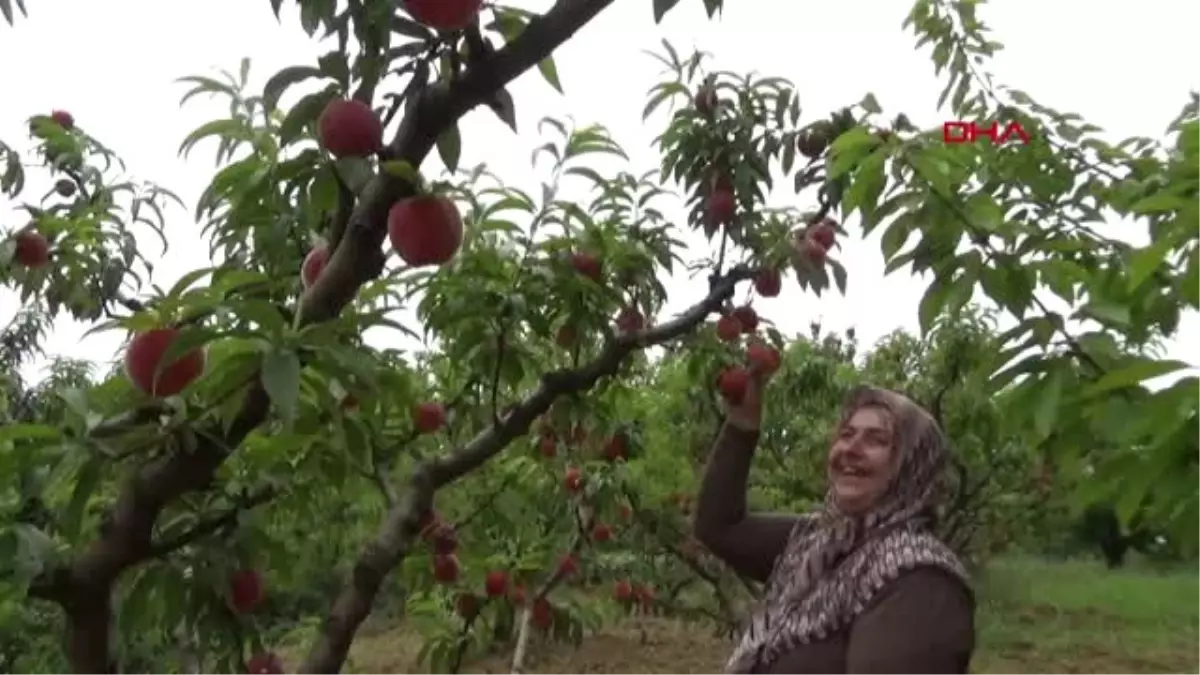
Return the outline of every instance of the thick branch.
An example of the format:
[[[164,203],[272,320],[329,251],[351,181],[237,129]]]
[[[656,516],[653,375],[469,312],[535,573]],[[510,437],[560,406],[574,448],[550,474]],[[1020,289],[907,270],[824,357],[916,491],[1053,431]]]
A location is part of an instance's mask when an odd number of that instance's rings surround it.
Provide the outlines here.
[[[558,398],[591,389],[601,377],[615,375],[623,361],[635,350],[664,343],[689,333],[732,297],[737,283],[751,278],[752,270],[738,266],[713,284],[707,296],[675,319],[640,332],[622,335],[609,342],[596,358],[579,368],[546,374],[537,388],[520,403],[497,425],[490,426],[465,445],[443,456],[432,458],[415,469],[405,490],[405,496],[389,513],[379,533],[364,548],[352,571],[351,578],[335,600],[329,615],[300,670],[309,673],[335,673],[342,667],[357,629],[369,614],[376,595],[388,573],[403,561],[419,532],[420,515],[430,508],[436,490],[460,479],[496,456],[515,439],[527,433],[537,418],[545,413]]]
[[[459,78],[450,83],[441,82],[417,93],[410,111],[403,120],[395,138],[383,152],[384,156],[418,167],[433,148],[437,138],[467,112],[490,99],[495,93],[548,56],[614,0],[560,0],[545,14],[532,20],[518,37],[485,59],[475,63]],[[415,187],[400,178],[381,172],[365,186],[347,228],[347,235],[334,252],[320,278],[301,301],[299,316],[304,323],[332,319],[354,297],[361,285],[379,273],[367,261],[382,261],[381,248],[384,236],[387,212],[396,201],[413,193]]]

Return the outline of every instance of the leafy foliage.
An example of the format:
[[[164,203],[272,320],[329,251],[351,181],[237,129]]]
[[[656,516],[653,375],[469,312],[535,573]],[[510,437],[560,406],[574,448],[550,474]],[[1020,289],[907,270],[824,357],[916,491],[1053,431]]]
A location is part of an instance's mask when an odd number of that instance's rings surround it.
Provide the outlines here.
[[[568,641],[628,611],[712,618],[726,632],[754,593],[687,536],[689,500],[720,410],[711,385],[720,369],[744,361],[748,342],[770,343],[784,354],[751,496],[762,508],[804,510],[821,498],[822,458],[832,412],[849,386],[867,380],[907,391],[939,415],[959,451],[959,500],[945,522],[949,539],[977,560],[1042,528],[1053,485],[1073,488],[1073,508],[1110,503],[1122,522],[1154,523],[1185,554],[1197,549],[1197,378],[1152,387],[1147,382],[1190,367],[1157,355],[1198,299],[1197,169],[1200,121],[1195,94],[1161,140],[1138,138],[1111,145],[1077,115],[1057,112],[1020,91],[993,83],[985,67],[999,47],[976,16],[980,4],[917,0],[907,23],[947,82],[942,99],[959,118],[1017,120],[1033,137],[1028,145],[945,144],[937,130],[917,130],[902,113],[886,123],[876,98],[807,118],[789,82],[708,69],[705,58],[663,45],[664,80],[647,95],[646,120],[665,118],[657,170],[636,167],[604,128],[542,119],[533,163],[545,175],[540,195],[513,188],[483,166],[463,167],[458,119],[481,104],[516,130],[510,80],[533,68],[558,92],[565,89],[552,52],[610,3],[560,1],[542,15],[496,4],[463,30],[434,31],[386,0],[297,0],[305,33],[337,38],[337,49],[272,75],[261,93],[248,91],[249,61],[232,74],[185,77],[183,103],[200,94],[225,99],[230,116],[202,124],[180,143],[181,155],[211,148],[218,168],[193,210],[209,243],[211,263],[160,289],[133,229],[166,233],[170,190],[124,176],[124,167],[88,130],[57,113],[31,117],[29,151],[0,142],[0,191],[15,200],[25,195],[27,165],[54,176],[63,189],[22,205],[30,220],[7,228],[0,244],[0,283],[17,290],[26,308],[0,337],[0,472],[19,478],[0,491],[0,622],[7,637],[67,629],[66,664],[41,637],[0,644],[7,669],[183,668],[242,670],[297,630],[312,638],[303,671],[336,671],[371,608],[408,617],[428,638],[422,655],[433,670],[459,670],[465,659],[513,643],[518,667],[533,633]],[[828,222],[842,236],[881,231],[887,270],[926,274],[929,284],[918,310],[923,335],[894,334],[862,356],[853,335],[783,336],[769,324],[727,343],[706,320],[733,311],[734,289],[764,272],[787,274],[805,292],[845,291],[851,269],[811,247],[811,230]],[[94,330],[178,330],[153,369],[157,376],[202,349],[204,372],[176,396],[150,398],[122,372],[94,374],[88,364],[59,362],[44,383],[22,383],[16,369],[37,351],[49,320],[64,314],[96,324]],[[436,195],[466,223],[458,254],[442,266],[405,266],[383,249],[393,204],[417,195]],[[341,98],[372,104],[387,134],[371,156],[331,158],[322,139],[322,111]],[[708,275],[709,292],[677,316],[663,316],[666,277],[683,269]],[[230,575],[254,569],[270,589],[251,615],[241,610]],[[419,349],[377,348],[362,338],[368,329],[394,329]],[[1142,246],[1102,234],[1114,215],[1147,232]],[[684,227],[706,233],[711,246],[696,260],[680,239]],[[315,249],[330,253],[316,279],[301,281],[301,267]],[[765,197],[783,180],[794,187],[795,205],[768,205]],[[489,571],[506,573],[505,592],[482,595]],[[448,170],[434,179],[420,169],[435,150]],[[685,195],[685,222],[669,218],[674,190]],[[44,240],[49,264],[32,264],[29,245]],[[617,602],[597,600],[597,588],[616,582]],[[0,0],[8,24],[25,4]],[[402,308],[415,309],[419,327],[396,320]],[[678,3],[653,1],[656,22]]]

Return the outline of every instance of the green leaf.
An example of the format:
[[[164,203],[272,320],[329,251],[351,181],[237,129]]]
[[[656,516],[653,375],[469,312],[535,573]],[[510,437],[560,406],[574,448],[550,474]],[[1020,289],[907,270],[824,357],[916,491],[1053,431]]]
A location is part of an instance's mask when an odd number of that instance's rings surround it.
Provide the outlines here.
[[[318,66],[323,74],[334,79],[344,89],[348,89],[350,85],[351,74],[350,67],[346,54],[339,51],[333,51],[321,56],[318,60]]]
[[[828,170],[828,178],[831,180],[839,178],[853,169],[859,161],[875,148],[879,146],[882,142],[875,134],[863,127],[855,127],[837,138],[831,145],[830,154],[832,165]]]
[[[845,295],[848,281],[847,276],[847,272],[844,266],[837,261],[833,260],[829,260],[828,265],[832,270],[835,284],[841,294]]]
[[[996,231],[1004,222],[1004,214],[1000,207],[990,195],[983,193],[976,193],[969,198],[965,205],[966,214],[971,226],[977,227],[990,232]]]
[[[299,401],[301,366],[298,355],[290,350],[274,348],[264,353],[262,363],[262,382],[265,390],[284,420],[290,422],[295,419]]]
[[[1137,250],[1132,253],[1129,265],[1128,282],[1127,288],[1131,291],[1137,288],[1154,274],[1164,262],[1172,247],[1170,239],[1166,239]]]
[[[457,124],[453,124],[446,129],[437,139],[436,143],[439,156],[449,171],[453,172],[457,170],[461,156],[461,149],[462,149],[460,132]]]
[[[70,502],[59,522],[64,536],[71,541],[75,540],[79,535],[88,502],[92,494],[98,485],[102,476],[103,463],[99,456],[91,456],[86,460],[76,476],[75,484]]]
[[[957,316],[965,305],[970,301],[974,293],[979,267],[968,267],[961,272],[948,287],[944,303],[945,312],[951,316]]]
[[[12,0],[0,0],[0,14],[2,14],[9,25],[14,25],[14,16]],[[28,17],[27,11],[25,5],[24,0],[16,0],[16,6],[23,17]]]
[[[393,12],[390,22],[390,30],[401,35],[423,41],[430,41],[436,37],[431,30],[420,24]]]
[[[1186,209],[1194,203],[1194,198],[1190,201],[1186,198],[1168,191],[1161,191],[1140,200],[1129,208],[1133,214],[1143,215],[1157,213],[1172,213]]]
[[[882,109],[873,93],[867,93],[859,104],[868,114],[878,114],[882,112]]]
[[[941,311],[946,301],[947,287],[946,279],[936,277],[927,289],[920,302],[918,312],[919,323],[922,334],[928,334],[935,320]]]
[[[54,541],[41,529],[25,523],[18,523],[11,527],[17,538],[16,552],[12,557],[11,563],[19,583],[26,583],[44,571],[54,559],[55,547]]]
[[[351,191],[355,193],[360,193],[367,183],[375,176],[371,161],[363,157],[346,157],[336,160],[335,165],[337,174]]]
[[[1086,398],[1091,398],[1112,391],[1136,385],[1146,380],[1158,377],[1189,368],[1189,364],[1175,360],[1158,360],[1142,358],[1133,363],[1108,373],[1085,389],[1082,396]]]
[[[546,81],[555,89],[560,93],[564,93],[559,77],[556,65],[552,56],[549,56],[538,63],[538,70]]]
[[[322,77],[323,73],[320,69],[309,66],[291,66],[281,70],[271,77],[264,86],[263,95],[263,104],[269,112],[277,109],[279,100],[289,87],[299,82],[316,77]]]
[[[843,199],[843,209],[847,217],[856,209],[862,213],[864,230],[870,231],[876,225],[875,214],[879,207],[878,201],[886,185],[885,165],[886,161],[886,153],[878,152],[867,157],[853,175],[853,180]]]
[[[1039,381],[1039,385],[1033,389],[1037,396],[1033,417],[1034,427],[1039,439],[1047,438],[1053,430],[1059,416],[1060,407],[1062,403],[1065,376],[1063,370],[1056,368]]]
[[[273,336],[281,335],[286,332],[290,324],[279,307],[267,299],[246,295],[234,299],[227,307],[234,314],[244,320],[257,324],[257,331]]]
[[[280,126],[279,133],[281,147],[286,146],[300,139],[309,125],[314,123],[329,102],[339,95],[336,87],[327,87],[325,90],[307,95],[298,101],[286,115]]]
[[[1128,326],[1131,320],[1130,308],[1125,306],[1100,300],[1096,300],[1087,304],[1078,311],[1079,315],[1090,317],[1102,322],[1122,327]]]
[[[127,591],[120,600],[118,610],[119,621],[122,627],[135,627],[145,620],[145,614],[154,611],[154,604],[157,600],[158,591],[162,574],[162,568],[153,566],[142,566],[130,584]]]
[[[678,4],[679,0],[653,0],[653,10],[654,20],[656,24],[660,24],[666,14]]]
[[[524,31],[528,24],[528,18],[518,11],[511,8],[496,7],[495,12],[495,21],[490,28],[498,32],[505,38],[505,42],[512,42]]]
[[[35,424],[12,424],[0,426],[0,444],[15,441],[21,441],[36,440],[51,441],[59,439],[61,435],[60,430],[51,426]]]
[[[422,178],[418,170],[409,162],[402,160],[389,160],[381,163],[380,167],[382,171],[392,176],[403,179],[413,185],[422,185]]]
[[[300,3],[300,14],[301,26],[308,36],[313,37],[323,18],[323,12],[328,12],[334,9],[334,3],[310,2]]]
[[[511,95],[506,89],[502,88],[496,92],[488,103],[489,108],[508,126],[515,132],[517,132],[517,124],[515,114],[515,104]]]
[[[179,278],[166,295],[166,297],[173,298],[179,298],[198,280],[214,272],[217,268],[208,267],[206,268],[201,268],[191,271]]]
[[[1200,249],[1194,247],[1188,255],[1184,276],[1184,282],[1182,294],[1186,302],[1194,309],[1200,308]]]
[[[885,261],[891,261],[909,239],[916,225],[917,217],[915,212],[907,211],[891,222],[884,231],[881,240],[881,250]]]
[[[361,421],[356,419],[347,419],[342,427],[343,439],[348,460],[358,469],[370,469],[372,462],[372,437],[369,431]]]
[[[185,159],[196,144],[209,137],[217,136],[223,139],[236,139],[244,137],[246,130],[241,120],[233,119],[222,119],[208,122],[193,130],[183,141],[179,147],[178,154]]]

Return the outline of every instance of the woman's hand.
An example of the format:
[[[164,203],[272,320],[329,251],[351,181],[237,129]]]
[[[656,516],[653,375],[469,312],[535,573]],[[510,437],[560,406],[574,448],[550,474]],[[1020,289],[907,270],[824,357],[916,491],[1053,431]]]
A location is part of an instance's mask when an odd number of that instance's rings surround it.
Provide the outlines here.
[[[741,402],[735,405],[726,403],[726,423],[745,431],[758,431],[761,427],[763,415],[763,392],[772,374],[750,366],[751,378],[745,394]]]

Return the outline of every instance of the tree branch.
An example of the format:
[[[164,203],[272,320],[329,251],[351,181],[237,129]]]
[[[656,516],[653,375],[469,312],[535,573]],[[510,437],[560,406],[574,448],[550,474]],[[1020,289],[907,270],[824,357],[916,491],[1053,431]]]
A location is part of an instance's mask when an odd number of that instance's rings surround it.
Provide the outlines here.
[[[335,673],[342,667],[357,629],[369,614],[374,600],[386,576],[403,561],[419,532],[421,514],[430,508],[436,491],[470,473],[497,455],[515,439],[527,433],[537,418],[547,412],[558,398],[591,389],[601,377],[615,375],[623,361],[635,350],[661,344],[689,333],[733,296],[736,284],[753,276],[750,268],[739,266],[714,283],[706,297],[674,319],[649,329],[616,337],[590,362],[580,367],[546,374],[537,388],[516,406],[499,424],[488,427],[465,445],[445,455],[434,457],[416,466],[405,488],[404,496],[389,513],[378,534],[364,548],[354,566],[350,579],[333,603],[333,607],[300,670],[309,673]]]
[[[433,148],[439,135],[470,110],[487,101],[499,90],[544,59],[614,1],[612,0],[559,0],[547,13],[530,21],[518,37],[486,58],[471,65],[461,77],[449,83],[440,82],[416,93],[395,137],[382,154],[389,159],[403,161],[417,168]],[[382,171],[367,184],[360,195],[359,205],[349,220],[346,239],[337,247],[318,281],[301,300],[299,319],[304,323],[332,319],[354,297],[361,285],[379,273],[364,266],[365,262],[380,258],[388,209],[398,200],[414,193],[415,187],[402,179]]]
[[[172,537],[153,543],[148,553],[148,558],[163,557],[206,536],[236,525],[241,514],[273,499],[279,494],[274,488],[266,488],[239,501],[231,508],[220,514],[201,521],[190,529]]]

